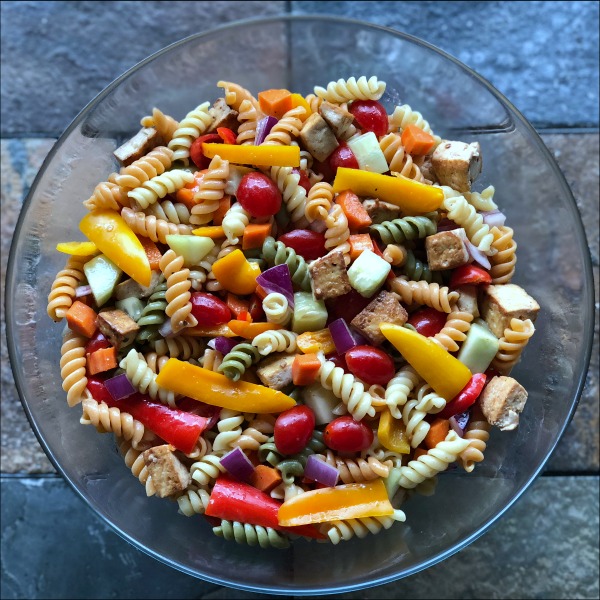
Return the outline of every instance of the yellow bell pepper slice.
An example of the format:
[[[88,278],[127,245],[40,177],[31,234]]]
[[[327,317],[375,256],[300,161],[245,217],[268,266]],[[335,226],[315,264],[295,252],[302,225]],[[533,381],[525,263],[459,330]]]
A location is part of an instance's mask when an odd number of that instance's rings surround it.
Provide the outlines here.
[[[283,327],[277,324],[265,322],[250,322],[242,320],[233,320],[228,323],[228,326],[235,336],[244,337],[242,338],[251,340],[258,335],[266,331],[280,329]]]
[[[394,452],[402,454],[409,454],[411,450],[405,426],[403,421],[395,419],[392,415],[389,410],[385,409],[380,413],[380,417],[377,435],[380,442],[384,447]]]
[[[292,108],[295,108],[299,106],[303,107],[307,113],[302,117],[299,118],[304,122],[312,113],[309,103],[306,100],[302,95],[294,92],[291,96],[292,104]]]
[[[235,164],[266,166],[275,166],[300,167],[300,150],[299,146],[281,146],[271,145],[263,146],[241,145],[233,145],[210,143],[203,143],[202,146],[204,154],[207,158],[212,158],[217,154],[223,159]]]
[[[93,211],[84,216],[79,225],[81,231],[99,250],[128,275],[142,286],[149,286],[151,282],[151,269],[148,257],[140,241],[118,212],[106,209]]]
[[[292,526],[358,518],[392,515],[394,510],[389,500],[385,486],[381,478],[367,483],[349,484],[309,491],[294,497],[284,502],[279,509],[278,518],[280,526]]]
[[[328,328],[313,332],[306,332],[299,335],[296,340],[298,349],[305,354],[322,352],[326,355],[333,353],[336,351],[335,345],[329,329]]]
[[[227,337],[236,337],[237,334],[230,329],[227,324],[223,324],[218,326],[212,327],[191,327],[185,329],[185,335],[189,335],[199,337],[211,337],[211,338],[220,336]]]
[[[156,382],[159,386],[177,393],[211,405],[238,411],[263,414],[282,412],[296,405],[295,400],[279,391],[264,386],[242,381],[233,382],[224,375],[203,368],[174,358],[170,358],[157,376]]]
[[[218,239],[226,237],[225,233],[222,226],[205,226],[207,227],[202,227],[192,230],[193,234],[198,236],[207,237],[213,239]]]
[[[57,244],[56,249],[58,251],[69,255],[78,256],[92,256],[98,252],[96,245],[92,242],[65,242]]]
[[[437,393],[448,401],[452,400],[464,387],[469,381],[472,375],[470,370],[457,359],[430,339],[416,332],[404,327],[388,323],[382,323],[379,328],[383,334],[395,347],[415,370]]]
[[[339,167],[333,185],[334,192],[338,193],[349,189],[359,196],[375,197],[398,206],[405,215],[416,215],[436,210],[441,206],[444,199],[443,191],[437,187],[420,183],[409,179],[360,170]]]
[[[241,250],[237,249],[214,263],[212,269],[214,276],[224,289],[235,294],[244,295],[253,293],[256,289],[257,284],[256,279],[260,273],[260,269],[256,263],[250,263],[246,258]]]

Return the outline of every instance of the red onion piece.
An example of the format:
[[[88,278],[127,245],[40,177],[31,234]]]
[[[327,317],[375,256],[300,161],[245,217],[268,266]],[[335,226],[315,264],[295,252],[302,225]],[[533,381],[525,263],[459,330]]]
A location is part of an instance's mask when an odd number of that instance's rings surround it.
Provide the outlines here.
[[[247,481],[255,470],[254,466],[239,446],[234,449],[221,458],[221,465],[234,477],[242,481]]]
[[[170,318],[167,318],[163,324],[160,327],[158,331],[160,335],[164,338],[166,338],[173,335],[174,333],[172,327]]]
[[[449,423],[452,428],[460,437],[464,437],[464,431],[469,421],[470,417],[470,411],[465,411],[465,412],[457,414],[449,418]]]
[[[257,125],[256,135],[254,145],[258,145],[262,144],[267,136],[270,132],[272,128],[278,121],[275,117],[271,116],[267,116],[260,120]]]
[[[294,307],[293,288],[289,267],[284,263],[268,269],[256,278],[257,283],[268,293],[280,293],[285,296],[291,309]]]
[[[438,234],[440,232],[454,230],[459,228],[459,225],[453,221],[452,221],[448,219],[442,219],[437,225],[437,230]]]
[[[491,269],[491,264],[487,256],[473,244],[467,239],[465,239],[465,244],[468,252],[472,259],[486,269]]]
[[[228,354],[234,346],[236,346],[238,342],[232,338],[228,338],[223,336],[218,336],[208,342],[208,346],[224,355]]]
[[[479,212],[483,218],[483,222],[490,227],[496,226],[499,227],[504,225],[506,220],[506,215],[497,209],[492,211],[485,211]]]
[[[308,457],[304,472],[304,476],[326,486],[333,487],[336,485],[339,478],[339,470],[330,465],[313,454]]]
[[[329,324],[329,329],[338,354],[344,354],[353,347],[366,343],[366,339],[358,333],[350,329],[350,328],[343,318],[339,318]]]
[[[75,290],[75,296],[78,298],[92,294],[92,290],[91,286],[87,285],[81,285],[83,286],[78,286]]]
[[[137,391],[133,386],[125,373],[121,374],[106,380],[104,383],[112,398],[116,401],[123,399],[133,394]]]

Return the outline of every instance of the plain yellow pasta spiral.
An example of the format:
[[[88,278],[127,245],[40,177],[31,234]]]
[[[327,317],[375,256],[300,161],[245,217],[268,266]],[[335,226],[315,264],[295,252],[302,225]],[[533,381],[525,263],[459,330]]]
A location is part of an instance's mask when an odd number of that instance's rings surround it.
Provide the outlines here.
[[[480,409],[476,406],[473,410],[471,417],[464,434],[464,439],[469,440],[469,445],[459,456],[459,461],[466,472],[471,472],[475,469],[475,464],[483,461],[485,449],[490,436],[490,432],[491,426],[482,414]]]
[[[238,120],[240,124],[238,128],[238,133],[236,141],[238,145],[250,145],[254,144],[256,136],[258,122],[262,116],[262,114],[248,99],[244,99],[240,105],[239,110]]]
[[[510,327],[504,330],[504,335],[499,341],[499,348],[491,366],[503,375],[508,374],[517,363],[523,350],[536,330],[530,319],[522,320],[513,318],[510,323]]]
[[[175,132],[179,127],[179,123],[172,117],[163,113],[160,109],[154,107],[151,116],[142,117],[141,124],[144,127],[154,127],[162,138],[163,142],[168,144],[171,140]]]
[[[208,223],[212,220],[214,212],[218,209],[220,201],[224,196],[224,192],[226,181],[229,176],[229,162],[220,158],[217,154],[211,161],[207,172],[204,176],[194,197],[194,205],[191,210],[190,223],[194,225],[203,225]]]
[[[127,195],[134,200],[140,208],[144,209],[161,198],[163,198],[168,194],[172,194],[186,185],[194,181],[194,175],[188,171],[180,169],[175,169],[164,173],[142,183],[142,185],[128,192]]]
[[[170,168],[172,163],[173,151],[163,145],[155,148],[143,157],[135,161],[130,165],[121,169],[120,173],[114,177],[114,182],[122,188],[130,190],[142,186],[143,183],[163,173]]]
[[[84,206],[90,210],[106,209],[119,210],[128,203],[125,191],[115,182],[108,181],[99,183],[95,188],[90,198],[83,202]],[[115,180],[118,176],[115,173],[111,178]]]
[[[315,95],[329,102],[337,104],[354,100],[379,100],[385,91],[386,86],[385,82],[378,80],[375,75],[368,79],[364,76],[360,76],[358,80],[352,76],[348,80],[340,79],[329,83],[326,89],[318,86],[314,88]]]
[[[292,138],[297,138],[303,125],[303,118],[306,114],[306,109],[300,106],[298,106],[287,111],[279,121],[274,125],[269,133],[266,137],[262,145],[290,145]]]
[[[207,131],[213,121],[213,117],[209,114],[209,102],[204,102],[186,115],[179,125],[168,145],[173,152],[173,161],[181,161],[185,164],[188,165],[189,150],[194,140]]]
[[[448,314],[446,322],[442,330],[433,336],[432,340],[450,352],[454,352],[458,351],[459,347],[458,343],[464,341],[469,330],[474,317],[471,313],[461,310],[454,304],[450,313]]]
[[[191,313],[192,306],[190,301],[191,295],[190,291],[191,284],[189,280],[189,269],[183,267],[184,261],[183,257],[179,256],[172,250],[168,250],[162,257],[159,264],[161,270],[167,281],[166,299],[168,303],[165,311],[171,320],[171,327],[175,333],[186,327],[192,327],[197,325],[197,320]]]
[[[409,281],[404,275],[393,279],[390,284],[391,289],[400,296],[401,301],[407,304],[419,304],[428,306],[438,311],[449,313],[451,310],[451,303],[455,303],[460,294],[455,291],[450,292],[448,286],[441,287],[436,283],[428,283],[424,280],[418,281]]]
[[[517,244],[513,238],[513,229],[507,226],[495,227],[490,230],[494,240],[491,247],[497,251],[490,259],[491,266],[490,273],[494,285],[510,283],[515,271],[516,261],[517,261],[516,254]]]
[[[67,404],[72,407],[81,402],[89,393],[87,392],[86,361],[85,347],[87,342],[86,338],[80,336],[69,330],[63,339],[61,350],[61,354],[60,365],[63,390],[67,392]]]
[[[166,236],[172,234],[187,235],[191,235],[192,227],[188,225],[171,223],[162,219],[157,218],[153,215],[147,215],[143,212],[137,212],[129,208],[123,208],[121,215],[129,227],[136,233],[150,239],[155,242],[166,244]]]
[[[327,217],[332,206],[334,196],[333,187],[328,182],[319,182],[311,186],[308,195],[305,208],[305,214],[306,218],[310,223],[318,219],[325,220]]]
[[[350,245],[348,241],[350,232],[347,218],[342,208],[339,204],[335,204],[325,219],[325,223],[327,228],[325,232],[325,246],[328,251],[337,250],[342,252],[344,256],[345,265],[350,265]]]
[[[433,133],[431,127],[420,112],[412,110],[409,104],[406,104],[396,106],[392,115],[388,115],[389,128],[389,132],[396,132],[401,133],[410,124],[415,125],[427,133],[433,136],[437,145],[441,142],[441,138]]]
[[[458,196],[445,199],[443,203],[443,207],[447,212],[447,218],[455,222],[465,229],[466,234],[470,241],[483,252],[490,255],[495,254],[496,250],[491,247],[494,237],[490,232],[490,227],[483,222],[483,216],[476,212],[475,208],[469,204],[463,196]]]
[[[253,105],[257,111],[260,111],[260,106],[258,100],[244,87],[236,83],[221,80],[217,83],[217,87],[223,88],[225,91],[225,99],[227,104],[233,109],[239,111],[244,100],[248,100]]]
[[[47,312],[50,317],[55,321],[59,321],[64,318],[72,304],[76,294],[76,289],[85,278],[83,270],[83,265],[93,257],[90,256],[70,256],[65,265],[64,269],[58,272],[52,286],[48,297]]]
[[[388,164],[390,171],[396,172],[403,176],[421,183],[431,183],[422,174],[419,168],[414,162],[412,157],[405,149],[401,142],[400,134],[390,133],[380,139],[379,144],[381,149]]]
[[[299,184],[300,179],[300,175],[293,172],[292,167],[271,167],[271,178],[277,185],[292,221],[296,227],[301,228],[306,222],[305,214],[307,197],[305,189]]]

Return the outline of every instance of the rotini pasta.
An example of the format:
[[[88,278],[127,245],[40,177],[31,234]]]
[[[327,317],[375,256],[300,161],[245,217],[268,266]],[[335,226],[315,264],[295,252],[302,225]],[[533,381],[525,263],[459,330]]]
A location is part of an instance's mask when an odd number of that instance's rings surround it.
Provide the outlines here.
[[[402,244],[410,241],[427,237],[437,232],[437,223],[435,214],[428,213],[426,216],[407,217],[390,221],[385,221],[379,224],[372,225],[369,230],[373,233],[377,233],[384,244]]]
[[[419,377],[412,367],[406,366],[400,369],[387,385],[385,395],[386,404],[391,413],[394,418],[398,419],[402,418],[402,412],[398,409],[405,405],[411,392],[420,381]]]
[[[262,306],[268,322],[286,326],[292,316],[292,312],[287,299],[282,293],[269,293],[263,300]]]
[[[291,353],[296,351],[298,334],[283,329],[281,330],[269,330],[258,335],[252,340],[252,345],[256,347],[262,357],[275,352],[284,352]]]
[[[364,75],[357,79],[351,76],[348,80],[340,79],[329,83],[326,89],[318,86],[313,89],[316,96],[329,102],[338,104],[354,100],[379,100],[385,91],[386,85],[383,81],[379,81],[375,75],[367,79]]]
[[[85,279],[85,275],[83,269],[84,264],[92,258],[89,256],[80,257],[78,256],[70,256],[65,265],[64,269],[58,272],[52,284],[50,292],[48,296],[47,315],[55,321],[59,321],[64,318],[68,310],[71,306],[76,295],[76,289]]]
[[[490,232],[490,227],[483,222],[483,217],[476,212],[475,208],[468,203],[464,196],[459,196],[445,199],[443,205],[448,214],[448,218],[463,227],[469,240],[483,252],[487,254],[494,254],[494,249],[491,247],[494,237]]]
[[[522,320],[513,318],[510,323],[510,327],[504,330],[504,335],[499,341],[499,349],[492,363],[492,368],[496,369],[499,373],[505,375],[509,373],[518,361],[522,352],[534,333],[535,328],[530,319]]]
[[[410,124],[415,125],[427,133],[433,136],[437,145],[441,142],[441,138],[434,134],[428,122],[423,117],[421,113],[412,109],[407,103],[402,105],[396,106],[392,114],[388,117],[389,125],[389,132],[396,132],[401,133]]]
[[[171,223],[165,220],[159,219],[152,215],[147,215],[143,212],[137,212],[129,208],[123,208],[121,215],[129,227],[136,233],[150,239],[154,242],[167,243],[166,236],[174,234],[183,235],[191,235],[192,227],[188,225]]]
[[[234,203],[224,216],[222,223],[223,230],[228,240],[233,244],[239,243],[239,238],[243,235],[245,227],[249,224],[251,216],[242,206],[240,203]]]
[[[273,180],[282,194],[282,197],[292,222],[301,227],[305,221],[305,214],[307,197],[305,189],[299,184],[300,179],[300,175],[293,172],[292,167],[272,167],[270,173]]]
[[[347,541],[354,537],[365,538],[369,533],[374,534],[380,533],[381,529],[388,529],[397,521],[404,522],[406,519],[405,513],[397,508],[392,516],[369,517],[354,519],[332,521],[323,525],[321,529],[329,538],[333,544],[337,544],[342,541]]]
[[[475,464],[483,461],[485,449],[490,436],[490,432],[491,426],[483,416],[479,408],[477,406],[473,411],[473,413],[464,434],[464,439],[469,441],[469,446],[459,454],[459,461],[465,471],[469,473],[474,470]]]
[[[189,275],[189,269],[183,267],[184,261],[183,257],[177,255],[173,250],[168,250],[163,256],[160,261],[160,268],[167,281],[166,299],[168,304],[165,310],[166,315],[170,317],[173,331],[177,332],[186,327],[192,327],[197,325],[197,319],[191,314],[192,309],[190,300],[191,294],[189,291],[191,284],[188,279]]]
[[[324,181],[312,185],[309,191],[305,208],[305,214],[306,218],[310,223],[318,219],[325,220],[327,217],[332,206],[334,194],[332,185]]]
[[[90,198],[83,203],[88,210],[109,209],[120,211],[122,207],[128,203],[126,195],[121,187],[117,183],[108,181],[100,183],[96,186]]]
[[[147,154],[121,170],[119,174],[115,176],[114,180],[115,184],[121,188],[130,190],[140,187],[146,182],[162,174],[171,167],[173,154],[172,150],[164,146],[160,146],[153,149]]]
[[[178,128],[174,131],[172,139],[169,141],[168,148],[173,151],[172,161],[181,161],[186,165],[188,164],[189,152],[192,142],[206,131],[207,131],[213,120],[208,110],[209,106],[209,102],[204,102],[188,113],[179,124]]]
[[[194,197],[194,205],[191,210],[190,223],[194,225],[203,225],[210,222],[213,214],[219,207],[219,202],[224,196],[224,191],[227,179],[229,175],[229,162],[216,155],[211,161],[207,171],[204,176]]]
[[[454,352],[458,351],[459,347],[458,343],[464,341],[469,330],[474,316],[468,312],[461,310],[455,305],[453,305],[444,326],[440,332],[434,335],[432,339],[450,352]]]
[[[273,547],[280,549],[289,547],[289,540],[285,535],[270,527],[263,527],[259,525],[252,525],[245,523],[233,522],[223,519],[220,525],[213,528],[213,532],[218,536],[228,540],[232,540],[240,544],[246,544],[250,546],[254,546],[258,545],[263,548]]]
[[[490,257],[491,268],[490,273],[494,285],[510,283],[515,271],[517,245],[513,238],[513,229],[505,225],[500,227],[493,227],[490,231],[494,239],[491,247],[497,252]]]
[[[293,283],[299,286],[303,291],[311,291],[311,280],[306,261],[291,248],[287,247],[281,242],[275,241],[272,237],[268,237],[263,244],[262,251],[263,256],[269,265],[273,266],[283,264],[287,264],[289,268]]]
[[[127,196],[135,200],[138,206],[143,209],[147,208],[150,204],[155,203],[159,198],[163,198],[168,194],[172,194],[194,180],[193,174],[187,171],[179,169],[175,169],[164,173],[142,183],[142,185],[128,192]]]
[[[238,120],[240,124],[238,128],[238,133],[236,141],[237,145],[243,145],[254,144],[256,136],[258,122],[261,114],[251,102],[247,98],[240,103],[239,109]]]
[[[390,133],[380,139],[379,144],[381,149],[388,164],[390,171],[398,173],[404,177],[423,183],[430,183],[422,174],[419,168],[414,162],[412,157],[404,148],[401,142],[400,135],[394,133]]]
[[[172,117],[163,113],[160,109],[154,107],[151,116],[147,116],[142,119],[140,124],[144,127],[154,127],[162,138],[163,142],[168,144],[172,139],[175,132],[179,127],[179,123]]]
[[[325,223],[327,228],[325,232],[325,246],[329,251],[336,250],[341,251],[344,256],[344,260],[347,266],[351,260],[349,255],[350,247],[348,240],[350,233],[348,224],[348,220],[340,205],[335,204],[325,219]]]
[[[67,402],[70,408],[81,402],[87,392],[86,361],[87,363],[85,352],[86,339],[76,334],[69,330],[63,339],[61,350],[61,354],[60,365],[63,391],[67,392]]]
[[[410,281],[403,277],[397,277],[390,282],[390,286],[393,291],[398,294],[403,303],[410,304],[414,303],[428,306],[438,311],[449,313],[451,312],[451,303],[455,303],[459,296],[459,293],[455,291],[450,292],[448,287],[441,287],[436,283],[428,283],[425,281]]]
[[[298,137],[303,124],[303,118],[306,114],[306,110],[302,107],[298,106],[286,112],[280,120],[274,125],[269,133],[264,140],[263,145],[290,145],[293,139]]]
[[[218,372],[222,373],[230,379],[234,381],[238,381],[245,371],[249,367],[260,359],[260,355],[255,347],[249,343],[239,343],[229,353],[225,355],[221,364],[218,369]]]

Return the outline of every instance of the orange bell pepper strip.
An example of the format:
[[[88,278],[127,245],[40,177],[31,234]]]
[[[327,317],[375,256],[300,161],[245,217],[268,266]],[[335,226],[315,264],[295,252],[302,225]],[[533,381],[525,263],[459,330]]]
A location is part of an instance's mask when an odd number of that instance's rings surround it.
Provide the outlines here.
[[[277,324],[265,322],[250,322],[245,320],[237,319],[228,322],[228,326],[235,336],[243,337],[245,339],[254,339],[254,337],[266,331],[280,329],[283,327]]]
[[[227,324],[223,324],[218,326],[212,327],[191,327],[185,329],[185,334],[197,337],[211,337],[211,338],[220,336],[227,337],[236,337],[236,334],[229,328]]]
[[[217,127],[217,133],[221,138],[225,144],[236,144],[237,142],[236,134],[230,129],[225,127]]]
[[[57,243],[56,250],[63,253],[75,256],[92,256],[98,252],[96,245],[92,242],[88,241],[89,242],[69,242]]]
[[[192,231],[193,234],[198,236],[211,238],[212,239],[218,239],[226,237],[225,233],[222,226],[203,226],[205,227],[200,227],[193,230]]]
[[[292,100],[292,108],[296,108],[296,107],[300,106],[306,110],[304,115],[299,116],[300,120],[305,121],[312,113],[312,111],[309,104],[306,100],[302,95],[294,92],[291,96]]]
[[[256,278],[260,273],[260,269],[256,263],[250,263],[246,258],[241,250],[237,249],[214,263],[212,269],[214,276],[224,289],[235,294],[246,295],[253,293],[257,285]]]
[[[158,385],[174,392],[208,404],[242,412],[253,412],[262,414],[282,412],[296,405],[295,400],[279,391],[263,386],[241,381],[233,382],[224,375],[191,364],[186,361],[170,358],[157,376],[156,381]]]
[[[411,450],[404,423],[400,420],[394,419],[389,410],[385,409],[380,413],[380,417],[377,435],[380,442],[386,449],[402,454],[409,454]]]
[[[218,154],[222,159],[234,164],[264,166],[277,166],[300,167],[300,150],[299,146],[282,146],[268,145],[264,146],[240,145],[234,145],[211,143],[203,143],[202,146],[204,154],[207,158],[213,158]]]
[[[444,194],[440,188],[424,184],[405,178],[386,175],[355,169],[339,167],[333,185],[334,192],[338,193],[349,189],[359,196],[375,197],[399,207],[405,215],[417,215],[437,210],[441,206],[444,199]]]
[[[313,332],[306,332],[299,335],[296,340],[298,349],[305,354],[322,352],[326,355],[336,352],[335,345],[329,329],[327,328]]]
[[[99,250],[128,275],[142,286],[149,286],[151,282],[151,272],[150,263],[143,246],[136,235],[117,211],[101,209],[88,213],[80,222],[79,227],[83,234],[96,245]]]
[[[383,334],[395,347],[415,370],[437,393],[448,401],[452,400],[465,386],[471,378],[471,372],[466,366],[444,349],[428,338],[416,332],[404,327],[388,323],[382,323],[379,328]]]
[[[304,493],[287,500],[281,505],[278,515],[280,525],[287,526],[295,526],[349,519],[392,515],[394,510],[389,500],[385,486],[381,478],[367,483],[349,484],[313,490]]]

